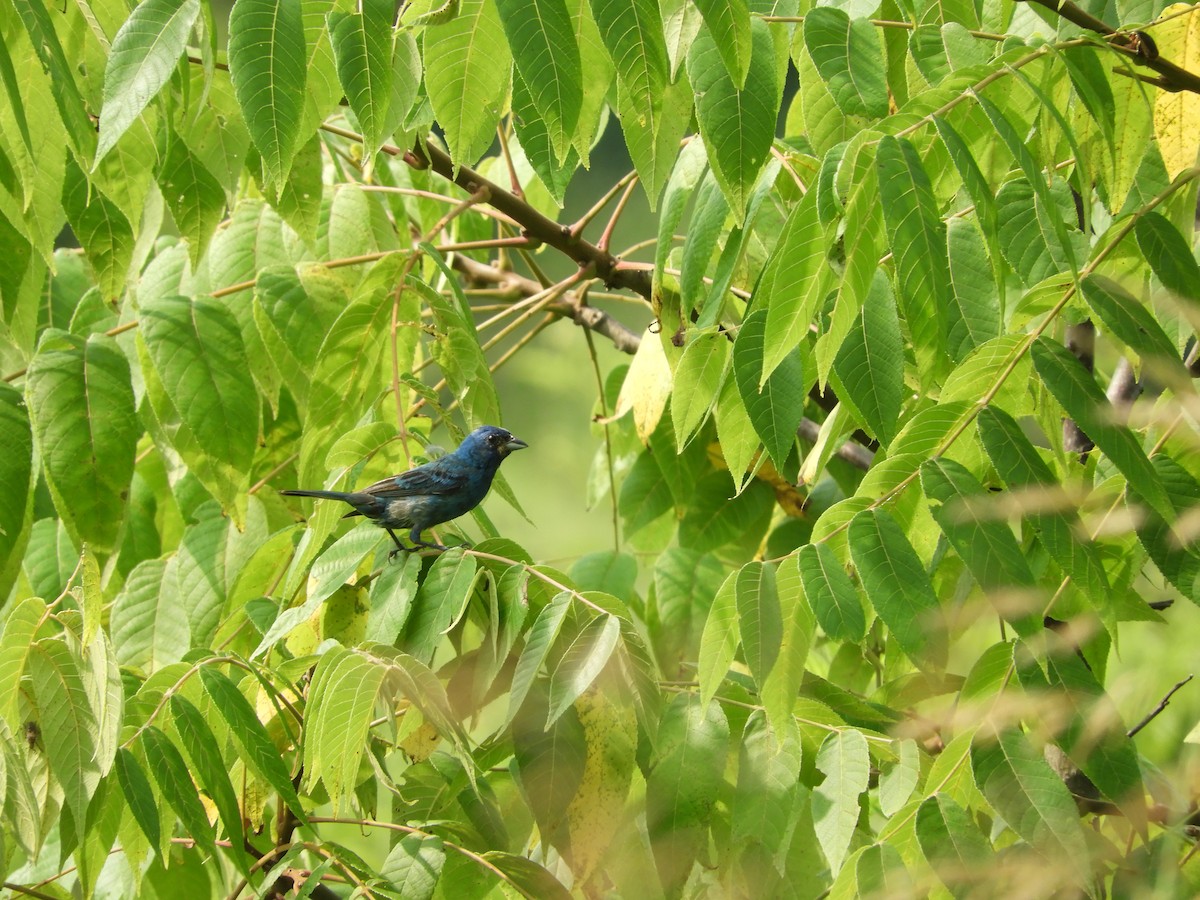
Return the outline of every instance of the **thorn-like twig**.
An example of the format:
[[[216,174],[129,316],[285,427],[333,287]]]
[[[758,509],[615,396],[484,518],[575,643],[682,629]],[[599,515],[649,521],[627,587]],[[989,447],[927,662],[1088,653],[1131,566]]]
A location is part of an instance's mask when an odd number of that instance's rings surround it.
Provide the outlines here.
[[[1126,732],[1128,738],[1132,738],[1155,718],[1164,711],[1173,695],[1194,678],[1194,674],[1189,674],[1186,678],[1179,682],[1167,693],[1153,710],[1149,713],[1138,723]]]

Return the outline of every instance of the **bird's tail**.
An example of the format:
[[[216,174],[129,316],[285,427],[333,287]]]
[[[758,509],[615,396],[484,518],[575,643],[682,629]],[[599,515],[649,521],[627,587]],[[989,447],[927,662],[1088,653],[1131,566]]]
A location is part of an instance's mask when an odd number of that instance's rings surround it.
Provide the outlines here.
[[[278,493],[285,495],[330,499],[345,500],[349,495],[345,492],[322,490],[283,490]]]
[[[354,506],[354,501],[350,498],[357,496],[347,492],[321,490],[283,490],[278,493],[285,495],[341,500],[350,503]],[[344,515],[343,518],[349,518],[364,514],[356,508]]]

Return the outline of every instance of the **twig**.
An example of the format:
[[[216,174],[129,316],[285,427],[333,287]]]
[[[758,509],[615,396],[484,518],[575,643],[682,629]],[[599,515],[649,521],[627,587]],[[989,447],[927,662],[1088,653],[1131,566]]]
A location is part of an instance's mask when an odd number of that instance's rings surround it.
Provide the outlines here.
[[[615,184],[586,212],[570,226],[571,233],[576,236],[580,235],[586,226],[595,218],[608,202],[636,178],[636,172],[629,172]]]
[[[1187,91],[1200,94],[1200,76],[1158,56],[1157,50],[1142,31],[1127,33],[1111,28],[1104,22],[1086,12],[1070,0],[1028,0],[1083,28],[1104,36],[1109,46],[1127,56],[1136,64],[1149,68],[1158,73],[1161,77],[1152,81],[1163,89],[1172,92]]]
[[[636,179],[629,181],[616,206],[597,244],[600,249],[607,252],[614,230],[628,203],[636,186]]]
[[[1189,674],[1186,678],[1176,684],[1162,699],[1157,706],[1138,723],[1126,732],[1128,738],[1132,738],[1155,718],[1164,711],[1173,695],[1194,678],[1194,674]]]
[[[557,300],[546,305],[545,309],[559,317],[570,319],[580,326],[588,328],[610,341],[620,351],[633,355],[640,343],[640,335],[602,310],[578,304],[573,292],[568,292]],[[544,289],[538,282],[519,274],[477,261],[463,255],[456,255],[452,262],[453,267],[464,274],[473,282],[512,288],[527,297],[541,293]]]

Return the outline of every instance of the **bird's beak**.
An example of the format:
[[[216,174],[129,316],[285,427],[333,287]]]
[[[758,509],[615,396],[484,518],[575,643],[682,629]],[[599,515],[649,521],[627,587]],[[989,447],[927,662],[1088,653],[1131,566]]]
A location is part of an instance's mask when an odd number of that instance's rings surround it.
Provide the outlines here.
[[[504,446],[506,454],[521,449],[527,448],[529,444],[515,437],[512,437]]]

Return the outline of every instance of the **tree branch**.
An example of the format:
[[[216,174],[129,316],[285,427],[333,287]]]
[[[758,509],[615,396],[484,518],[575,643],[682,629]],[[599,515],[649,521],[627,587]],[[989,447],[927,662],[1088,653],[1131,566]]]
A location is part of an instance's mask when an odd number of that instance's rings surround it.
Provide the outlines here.
[[[436,172],[471,193],[485,187],[490,191],[489,205],[520,223],[526,235],[554,248],[584,267],[591,267],[607,286],[628,289],[648,299],[651,294],[651,279],[648,270],[618,268],[619,259],[607,251],[581,238],[568,226],[561,225],[544,215],[527,202],[466,166],[455,166],[450,156],[433,142],[426,140],[411,153],[404,154],[397,148],[385,144],[382,152],[395,152],[417,166],[426,163]]]
[[[1193,679],[1194,675],[1190,674],[1186,678],[1176,684],[1162,699],[1157,706],[1138,723],[1126,732],[1128,738],[1132,738],[1162,712],[1164,711],[1173,695],[1189,682]]]
[[[607,339],[620,351],[630,354],[634,353],[640,344],[640,335],[602,310],[583,303],[578,291],[570,291],[545,306],[546,311],[562,318],[567,318]],[[459,253],[454,258],[452,264],[455,269],[461,272],[471,281],[477,284],[488,284],[510,289],[523,296],[531,296],[542,292],[543,288],[538,282],[517,273],[479,262]]]
[[[1125,32],[1114,29],[1101,20],[1087,13],[1070,0],[1027,0],[1027,2],[1041,6],[1077,25],[1106,37],[1110,46],[1127,56],[1135,63],[1157,72],[1160,77],[1144,79],[1165,90],[1173,92],[1187,91],[1200,94],[1200,76],[1159,57],[1156,46],[1146,33],[1141,31]]]

